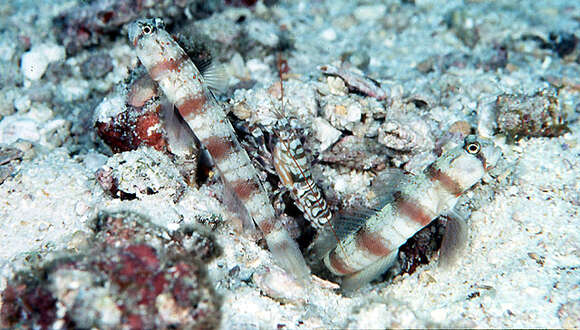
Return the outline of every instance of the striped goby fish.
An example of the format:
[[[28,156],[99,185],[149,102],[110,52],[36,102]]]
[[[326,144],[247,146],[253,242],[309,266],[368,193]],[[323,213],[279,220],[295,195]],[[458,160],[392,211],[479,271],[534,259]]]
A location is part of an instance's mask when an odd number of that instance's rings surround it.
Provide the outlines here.
[[[278,140],[275,145],[272,155],[275,168],[282,182],[289,190],[298,207],[303,213],[305,218],[317,229],[319,229],[326,225],[332,217],[332,214],[321,191],[314,181],[311,174],[309,162],[299,137],[295,132],[286,118],[282,117],[278,121],[275,128]]]
[[[501,152],[489,141],[471,135],[464,138],[464,145],[448,150],[433,163],[421,174],[407,178],[398,186],[391,202],[387,204],[380,210],[368,218],[364,225],[341,240],[341,246],[333,249],[325,256],[324,261],[329,270],[338,276],[346,276],[341,285],[347,290],[356,288],[377,277],[393,265],[397,258],[398,250],[407,240],[437,217],[452,210],[459,196],[481,180],[488,170],[494,166],[501,156]]]
[[[300,280],[305,281],[309,280],[309,270],[296,243],[291,238],[288,232],[276,219],[275,212],[252,164],[246,152],[240,145],[235,135],[233,128],[224,111],[208,88],[204,78],[186,53],[165,29],[162,20],[156,18],[138,20],[130,24],[128,33],[130,41],[134,45],[138,58],[147,69],[152,79],[157,82],[167,97],[177,108],[184,119],[215,161],[216,166],[226,186],[232,191],[261,230],[272,253],[280,265]]]

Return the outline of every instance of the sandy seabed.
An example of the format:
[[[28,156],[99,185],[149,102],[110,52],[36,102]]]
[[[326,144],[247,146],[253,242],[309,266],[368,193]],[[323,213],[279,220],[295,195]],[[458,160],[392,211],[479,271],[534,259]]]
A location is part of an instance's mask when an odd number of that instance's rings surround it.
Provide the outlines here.
[[[212,236],[220,252],[207,263],[207,277],[219,299],[220,328],[410,328],[439,327],[580,328],[580,144],[580,47],[579,43],[580,5],[572,1],[283,1],[249,6],[217,5],[203,14],[194,11],[202,7],[195,1],[131,13],[135,17],[164,14],[170,31],[203,36],[219,51],[216,58],[226,68],[228,90],[218,98],[242,126],[257,123],[271,129],[272,108],[281,106],[271,88],[278,80],[276,50],[282,38],[292,46],[283,51],[288,63],[285,111],[301,122],[316,180],[338,209],[352,200],[367,198],[373,173],[386,166],[395,166],[416,174],[435,159],[434,151],[460,123],[493,140],[503,152],[502,171],[493,181],[478,185],[460,199],[459,206],[469,214],[469,242],[457,264],[448,270],[437,267],[437,258],[387,282],[371,284],[345,296],[333,283],[338,278],[317,279],[306,289],[277,269],[268,251],[256,244],[251,237],[239,234],[231,220],[236,217],[223,204],[222,185],[214,178],[197,187],[185,184],[167,155],[146,148],[114,155],[97,135],[94,122],[111,115],[98,104],[119,94],[118,87],[139,63],[127,39],[124,19],[112,20],[101,30],[93,25],[98,5],[113,6],[120,1],[65,1],[10,1],[0,4],[0,209],[1,289],[8,287],[14,273],[55,257],[61,250],[76,251],[90,237],[92,220],[101,212],[135,211],[170,233],[191,225],[203,227]],[[565,129],[514,128],[498,120],[511,105],[500,106],[496,101],[501,94],[513,96],[515,109],[531,115],[526,119],[548,127],[554,124],[541,109],[518,106],[517,102],[539,105],[529,100],[540,91],[553,95],[557,103],[551,115],[560,118]],[[341,78],[323,75],[319,65],[342,65],[377,80],[388,95],[384,101],[351,91]],[[94,174],[104,165],[112,166],[134,198],[122,200],[105,192]],[[87,23],[92,35],[87,42],[79,31],[67,31],[62,16]],[[337,145],[361,147],[360,164],[341,160]],[[155,193],[144,193],[142,187],[154,187]],[[207,219],[213,219],[217,226],[207,226]],[[147,159],[156,165],[149,169]]]

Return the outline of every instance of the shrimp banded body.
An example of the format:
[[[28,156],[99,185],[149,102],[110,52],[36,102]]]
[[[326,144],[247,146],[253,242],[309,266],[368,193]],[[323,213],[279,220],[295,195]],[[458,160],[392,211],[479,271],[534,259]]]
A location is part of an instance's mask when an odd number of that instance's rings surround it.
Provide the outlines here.
[[[272,155],[275,168],[282,182],[289,190],[299,209],[303,212],[304,216],[315,228],[320,229],[332,219],[332,214],[321,191],[314,181],[311,174],[309,162],[299,137],[290,126],[289,122],[286,118],[282,118],[278,122],[276,130],[278,140],[276,144]]]
[[[487,171],[494,166],[501,156],[500,151],[489,142],[474,136],[467,136],[464,141],[464,145],[448,150],[433,163],[421,174],[407,178],[397,188],[392,200],[380,210],[368,218],[362,227],[347,236],[340,242],[341,247],[332,249],[325,257],[324,262],[329,270],[338,276],[346,276],[343,282],[343,288],[350,289],[358,287],[375,278],[392,266],[396,260],[398,250],[407,240],[437,217],[451,211],[460,196],[481,180]]]
[[[143,19],[133,22],[129,27],[129,39],[134,46],[139,59],[148,71],[152,79],[156,81],[167,97],[177,108],[184,119],[212,157],[225,185],[231,190],[263,233],[270,250],[280,265],[299,279],[304,280],[308,279],[309,271],[297,245],[290,237],[289,233],[276,219],[274,210],[253,166],[246,152],[240,145],[235,135],[233,128],[224,111],[208,88],[204,78],[186,53],[165,29],[161,19]]]

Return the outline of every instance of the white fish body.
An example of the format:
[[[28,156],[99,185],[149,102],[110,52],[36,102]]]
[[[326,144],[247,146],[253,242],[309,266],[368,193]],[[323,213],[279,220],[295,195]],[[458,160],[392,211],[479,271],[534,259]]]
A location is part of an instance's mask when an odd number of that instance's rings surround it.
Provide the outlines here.
[[[340,241],[340,246],[333,249],[326,255],[324,261],[329,270],[338,276],[347,276],[343,282],[343,288],[352,289],[360,286],[373,279],[392,266],[396,259],[399,247],[438,216],[450,212],[456,203],[459,196],[481,180],[487,171],[494,166],[501,156],[500,151],[489,142],[474,136],[466,136],[463,145],[447,151],[422,173],[408,178],[401,183],[393,195],[393,200],[367,219],[363,226]]]
[[[252,164],[246,152],[240,145],[225,112],[215,99],[204,78],[186,53],[165,29],[161,19],[140,19],[129,25],[129,37],[141,62],[147,69],[152,79],[157,82],[170,102],[174,104],[193,132],[210,153],[225,184],[233,193],[263,233],[270,250],[280,265],[299,279],[305,281],[309,280],[309,270],[296,243],[292,240],[288,232],[275,217],[275,212]]]

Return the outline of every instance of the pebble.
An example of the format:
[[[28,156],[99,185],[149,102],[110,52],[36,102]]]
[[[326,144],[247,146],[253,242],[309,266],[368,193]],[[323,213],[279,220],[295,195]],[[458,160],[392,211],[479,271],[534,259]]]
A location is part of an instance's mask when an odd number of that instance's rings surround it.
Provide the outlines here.
[[[273,267],[254,273],[252,277],[253,282],[259,287],[262,293],[274,299],[284,302],[288,302],[297,303],[304,302],[307,296],[304,288],[285,272],[278,268]]]
[[[404,123],[397,120],[390,120],[385,122],[379,129],[378,142],[392,149],[405,152],[416,151],[416,149],[425,150],[433,149],[433,141],[427,124],[423,120],[417,119],[412,121]]]
[[[249,59],[246,64],[247,68],[250,72],[252,77],[258,76],[262,76],[268,73],[270,69],[269,66],[264,63],[263,60],[259,59]]]
[[[347,129],[352,130],[355,123],[359,123],[361,120],[363,110],[361,104],[352,98],[342,97],[329,97],[325,98],[326,104],[322,106],[322,111],[325,118],[337,129]]]
[[[22,152],[22,159],[25,160],[30,160],[34,158],[36,154],[36,152],[32,143],[31,143],[27,141],[21,140],[12,144],[11,146],[17,149],[21,152]]]
[[[179,195],[186,184],[175,164],[173,164],[168,156],[152,148],[143,147],[133,151],[129,151],[115,154],[107,160],[107,164],[102,167],[103,171],[108,172],[112,170],[111,174],[114,184],[114,191],[109,190],[114,197],[126,198],[140,198],[145,195],[157,194],[174,197]],[[103,184],[101,180],[97,179],[103,188],[107,189],[109,186]]]
[[[74,79],[69,79],[63,82],[60,87],[59,90],[60,97],[66,102],[81,101],[87,99],[89,95],[90,91],[90,86],[87,80]]]
[[[354,16],[357,20],[361,21],[376,20],[384,16],[386,12],[386,5],[382,4],[376,5],[365,5],[357,7],[354,12]]]
[[[32,103],[28,95],[22,95],[17,97],[16,97],[13,104],[14,108],[15,109],[20,113],[22,113],[27,112],[30,108]]]
[[[0,119],[4,116],[8,116],[13,114],[15,110],[14,104],[14,100],[18,97],[19,93],[20,92],[14,89],[5,88],[1,90],[0,91],[0,99],[5,100],[2,102],[0,102]]]
[[[13,143],[20,139],[36,142],[41,138],[37,122],[31,119],[17,116],[11,116],[3,119],[0,123],[0,143],[9,144]]]
[[[13,57],[16,52],[16,45],[17,45],[14,38],[8,33],[3,33],[0,38],[0,60],[5,61],[11,61]]]
[[[250,79],[250,75],[247,68],[246,69],[245,63],[243,58],[239,53],[235,53],[232,57],[229,66],[229,70],[228,74],[230,74],[235,77],[241,80],[248,80]]]
[[[92,151],[88,153],[84,157],[83,161],[83,165],[91,172],[95,172],[96,171],[107,162],[108,157],[106,155],[96,152]]]
[[[332,76],[328,76],[327,79],[327,84],[329,89],[332,94],[342,96],[346,96],[348,93],[348,89],[344,82],[341,78]]]
[[[335,128],[327,121],[321,118],[314,118],[312,127],[314,132],[315,138],[321,142],[319,151],[323,151],[327,149],[340,138],[341,132]]]
[[[82,201],[80,201],[75,204],[75,211],[76,215],[81,216],[85,215],[91,208],[89,205]]]
[[[51,120],[44,123],[40,130],[41,137],[40,144],[47,147],[59,147],[63,144],[66,139],[70,134],[70,129],[71,123],[68,121],[63,119],[57,118],[58,119]]]
[[[252,21],[247,25],[246,29],[248,36],[248,38],[265,46],[272,48],[276,47],[280,39],[276,32],[277,32],[277,27],[273,24],[262,21]]]
[[[336,40],[337,36],[336,32],[332,28],[328,28],[323,31],[322,30],[321,37],[322,38],[328,41],[332,41]]]
[[[120,95],[114,95],[113,97],[109,97],[104,99],[96,108],[94,112],[93,120],[96,122],[108,122],[114,117],[126,110],[125,98]]]
[[[29,51],[23,54],[21,60],[21,71],[26,78],[30,80],[39,80],[44,74],[49,64],[53,62],[65,60],[65,48],[55,44],[48,43],[36,46]]]

